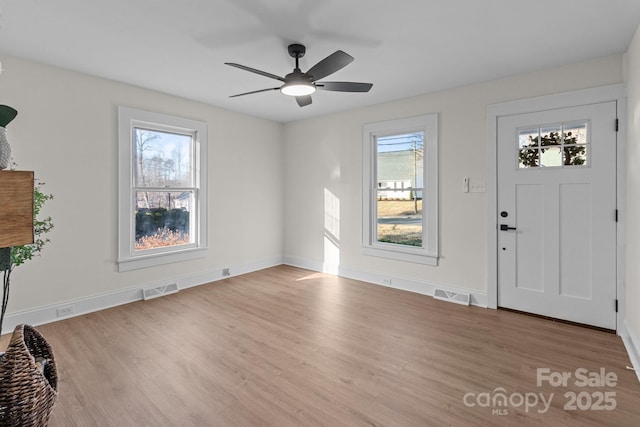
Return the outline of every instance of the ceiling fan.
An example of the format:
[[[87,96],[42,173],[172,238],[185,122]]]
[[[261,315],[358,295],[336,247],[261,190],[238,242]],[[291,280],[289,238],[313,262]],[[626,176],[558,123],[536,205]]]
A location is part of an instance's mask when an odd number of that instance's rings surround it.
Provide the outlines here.
[[[305,55],[306,47],[300,44],[290,44],[288,48],[289,55],[295,59],[295,69],[284,77],[279,76],[263,71],[235,63],[225,63],[225,64],[274,79],[285,83],[278,87],[253,91],[230,96],[236,97],[274,90],[278,90],[285,95],[294,96],[299,106],[303,107],[312,103],[311,95],[317,90],[322,90],[344,92],[367,92],[374,86],[370,83],[348,82],[322,82],[318,81],[343,68],[355,59],[341,50],[335,52],[322,60],[304,73],[299,69],[299,59]]]

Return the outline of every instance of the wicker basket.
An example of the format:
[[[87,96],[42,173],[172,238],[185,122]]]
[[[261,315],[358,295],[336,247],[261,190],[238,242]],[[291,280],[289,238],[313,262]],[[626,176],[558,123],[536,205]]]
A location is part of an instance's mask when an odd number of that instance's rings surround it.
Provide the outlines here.
[[[0,362],[0,426],[46,426],[48,422],[57,394],[57,371],[51,347],[40,333],[34,328],[28,325],[18,325],[14,330],[10,343]]]

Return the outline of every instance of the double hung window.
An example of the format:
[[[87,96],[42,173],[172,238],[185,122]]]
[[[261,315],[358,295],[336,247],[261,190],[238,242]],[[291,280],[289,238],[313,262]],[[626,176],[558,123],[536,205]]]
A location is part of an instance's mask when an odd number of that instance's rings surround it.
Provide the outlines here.
[[[363,246],[366,254],[414,262],[436,265],[438,256],[437,237],[438,224],[437,219],[437,176],[438,117],[436,113],[424,116],[367,124],[363,129],[364,176],[363,181]]]
[[[200,257],[206,247],[206,158],[207,124],[201,122],[121,107],[119,111],[119,175],[120,179],[119,230],[119,271]]]

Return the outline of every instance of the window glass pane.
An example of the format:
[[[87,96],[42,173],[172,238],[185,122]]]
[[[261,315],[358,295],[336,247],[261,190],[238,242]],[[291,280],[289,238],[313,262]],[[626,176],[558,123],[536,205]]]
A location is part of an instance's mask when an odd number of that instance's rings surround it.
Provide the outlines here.
[[[135,247],[136,251],[193,243],[193,238],[190,232],[190,216],[194,202],[194,193],[190,191],[174,191],[158,192],[136,191],[135,228]]]
[[[139,128],[134,128],[134,135],[135,187],[193,187],[192,160],[192,143],[193,139],[191,135],[186,135]]]
[[[536,149],[525,149],[519,151],[519,168],[537,168],[539,165],[540,150]]]
[[[566,166],[578,166],[585,165],[587,161],[587,146],[583,145],[576,145],[572,146],[565,146],[563,152],[563,164]]]
[[[575,144],[579,144],[583,145],[587,144],[587,122],[580,122],[578,123],[568,123],[564,125],[564,141],[565,145]]]
[[[377,202],[377,241],[380,242],[422,247],[423,229],[422,220],[422,200],[391,200],[379,199]]]
[[[424,165],[424,132],[417,132],[376,138],[376,185],[377,202],[376,207],[377,229],[377,241],[402,245],[422,247],[423,243],[423,227],[422,208]]]
[[[541,149],[540,164],[541,167],[553,167],[562,166],[562,162],[561,149],[560,147],[550,147]]]
[[[562,141],[562,125],[549,125],[541,127],[540,132],[540,143],[541,147],[556,146],[561,145]]]
[[[539,129],[537,126],[534,128],[518,130],[518,140],[519,148],[529,148],[534,147],[538,145],[539,137]]]

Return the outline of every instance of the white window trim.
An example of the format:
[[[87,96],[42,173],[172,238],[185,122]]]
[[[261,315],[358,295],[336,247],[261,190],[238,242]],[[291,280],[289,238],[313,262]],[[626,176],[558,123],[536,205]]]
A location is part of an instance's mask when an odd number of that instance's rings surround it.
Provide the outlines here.
[[[118,107],[119,141],[119,170],[118,257],[117,261],[119,271],[126,271],[169,263],[205,257],[207,250],[207,156],[208,128],[206,123],[188,119],[123,107]],[[195,219],[197,234],[195,238],[195,244],[158,253],[150,252],[142,254],[135,254],[132,237],[135,229],[135,221],[132,214],[134,210],[133,181],[133,127],[150,127],[154,129],[180,133],[193,133],[195,137],[196,196]]]
[[[438,113],[432,113],[427,115],[367,124],[363,125],[363,232],[363,254],[368,255],[389,258],[397,260],[432,265],[438,265]],[[418,248],[375,241],[377,223],[376,212],[376,161],[375,139],[379,137],[413,132],[424,132],[424,140],[423,212],[423,248]]]

